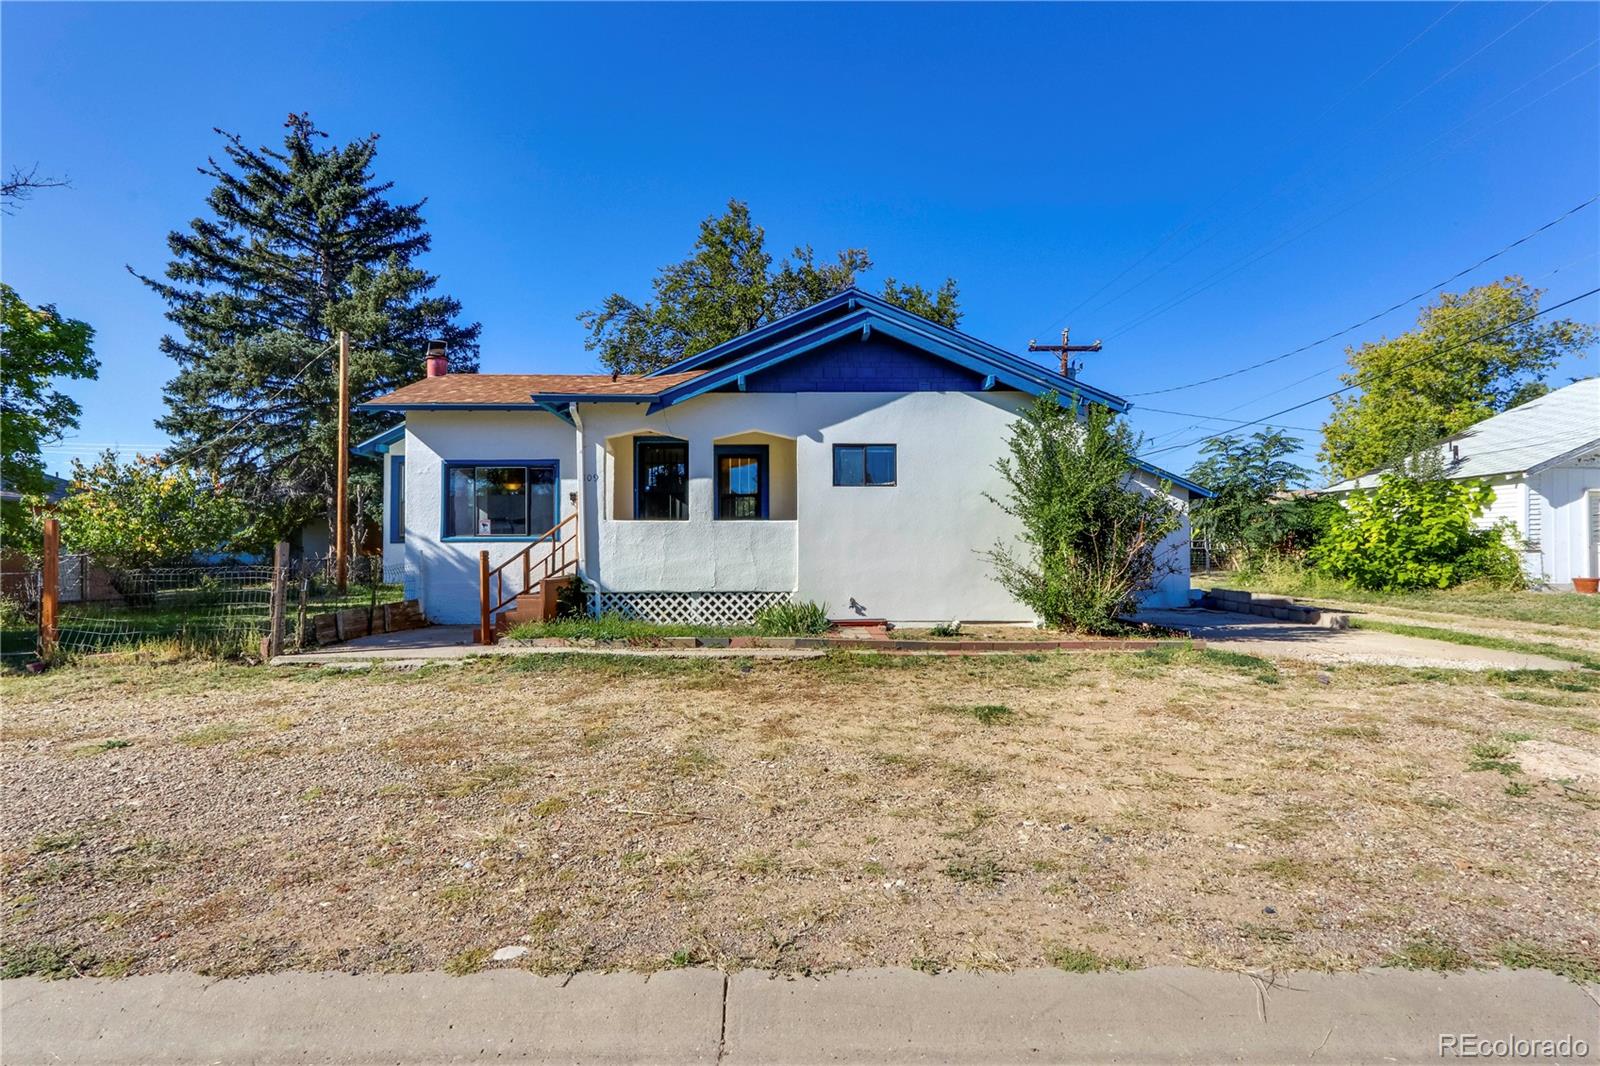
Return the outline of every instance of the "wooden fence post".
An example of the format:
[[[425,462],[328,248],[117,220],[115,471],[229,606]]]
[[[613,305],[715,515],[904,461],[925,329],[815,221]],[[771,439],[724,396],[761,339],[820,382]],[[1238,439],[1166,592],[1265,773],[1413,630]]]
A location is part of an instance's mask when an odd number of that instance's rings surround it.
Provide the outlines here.
[[[480,550],[479,568],[480,590],[480,644],[489,645],[494,644],[489,593],[489,554],[487,550]]]
[[[279,541],[275,548],[270,597],[268,651],[269,658],[283,654],[288,566],[290,546],[287,541]]]
[[[40,572],[40,618],[38,652],[41,659],[48,660],[56,649],[59,633],[58,599],[59,595],[59,520],[48,517],[43,523],[42,552]]]

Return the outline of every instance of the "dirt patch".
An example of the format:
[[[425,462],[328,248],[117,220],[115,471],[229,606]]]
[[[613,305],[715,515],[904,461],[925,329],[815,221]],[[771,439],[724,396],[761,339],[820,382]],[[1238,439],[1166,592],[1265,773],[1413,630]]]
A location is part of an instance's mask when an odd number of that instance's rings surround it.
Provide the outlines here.
[[[1588,750],[1550,742],[1529,740],[1518,744],[1516,754],[1521,767],[1529,775],[1551,781],[1564,782],[1592,791],[1600,791],[1600,751]]]
[[[1488,674],[1272,663],[1228,653],[1162,651],[1148,654],[929,658],[841,654],[805,661],[545,656],[364,673],[109,664],[2,682],[0,846],[7,966],[43,957],[71,972],[474,969],[507,944],[530,948],[514,964],[547,971],[708,963],[799,971],[861,965],[994,968],[1042,964],[1071,951],[1147,964],[1355,967],[1383,962],[1415,943],[1446,943],[1463,958],[1491,960],[1510,942],[1600,957],[1599,802],[1591,790],[1548,783],[1518,768],[1512,747],[1531,738],[1592,755],[1600,750],[1600,680],[1592,672]]]

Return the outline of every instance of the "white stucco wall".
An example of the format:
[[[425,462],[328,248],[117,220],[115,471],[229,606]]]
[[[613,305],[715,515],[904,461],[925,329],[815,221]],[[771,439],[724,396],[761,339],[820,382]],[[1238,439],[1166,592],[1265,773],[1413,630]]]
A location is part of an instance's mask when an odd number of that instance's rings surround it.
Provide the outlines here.
[[[1589,494],[1600,491],[1600,455],[1593,455],[1533,474],[1528,478],[1529,506],[1538,508],[1539,545],[1541,565],[1546,579],[1557,584],[1570,584],[1574,577],[1600,576],[1600,560],[1596,556],[1592,514],[1593,502]]]
[[[588,404],[581,411],[584,435],[585,505],[599,519],[585,523],[585,575],[609,591],[795,591],[800,598],[826,603],[835,618],[855,613],[905,623],[942,621],[1032,621],[1032,615],[993,580],[983,552],[1016,534],[1016,524],[983,494],[1001,490],[993,465],[1003,451],[1015,410],[1025,401],[1017,393],[904,393],[710,394],[648,417],[644,405]],[[754,430],[795,440],[796,521],[724,522],[714,520],[714,441]],[[631,434],[667,435],[689,441],[689,520],[678,522],[638,522],[627,519],[631,469]],[[831,449],[834,443],[884,443],[897,445],[897,485],[878,487],[833,486]],[[1184,605],[1188,599],[1188,531],[1186,526],[1164,549],[1173,571],[1146,600],[1161,605]]]
[[[517,461],[558,461],[557,520],[572,513],[571,495],[578,491],[575,430],[552,414],[534,411],[409,411],[405,441],[407,491],[404,546],[408,593],[417,596],[427,617],[439,623],[475,623],[478,619],[478,551],[487,549],[493,566],[520,553],[531,542],[528,538],[480,537],[443,538],[444,496],[443,463],[455,460]],[[534,554],[536,559],[548,551],[547,546]]]
[[[389,446],[388,451],[379,457],[382,470],[382,520],[381,535],[383,566],[386,580],[393,580],[405,571],[405,541],[391,539],[394,529],[391,513],[393,498],[392,456],[404,456],[404,443],[403,439]]]

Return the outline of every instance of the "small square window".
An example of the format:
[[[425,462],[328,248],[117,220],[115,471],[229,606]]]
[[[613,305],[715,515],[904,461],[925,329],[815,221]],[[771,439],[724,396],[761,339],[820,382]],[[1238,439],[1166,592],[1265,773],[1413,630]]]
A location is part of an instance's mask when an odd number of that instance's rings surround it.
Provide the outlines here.
[[[891,486],[897,484],[897,459],[896,446],[889,444],[842,444],[833,446],[834,482],[835,486]]]

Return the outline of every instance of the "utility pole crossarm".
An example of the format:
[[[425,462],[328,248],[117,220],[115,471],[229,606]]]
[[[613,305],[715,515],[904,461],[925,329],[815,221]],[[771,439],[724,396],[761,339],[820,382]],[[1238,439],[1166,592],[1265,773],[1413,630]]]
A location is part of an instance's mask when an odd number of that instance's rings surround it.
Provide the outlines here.
[[[1030,340],[1028,347],[1029,352],[1047,352],[1058,353],[1060,360],[1060,372],[1065,377],[1074,379],[1082,364],[1074,364],[1070,357],[1072,353],[1085,352],[1099,352],[1103,343],[1098,339],[1087,345],[1071,345],[1070,340],[1070,329],[1063,329],[1061,335],[1061,343],[1057,345],[1040,345],[1034,340]]]

